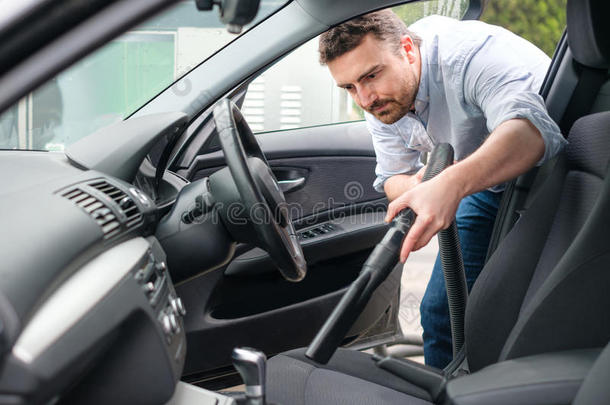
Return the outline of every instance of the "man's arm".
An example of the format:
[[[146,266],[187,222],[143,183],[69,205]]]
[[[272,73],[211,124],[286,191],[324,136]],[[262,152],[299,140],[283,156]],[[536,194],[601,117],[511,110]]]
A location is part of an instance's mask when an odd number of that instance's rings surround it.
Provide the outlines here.
[[[468,195],[478,192],[516,177],[531,168],[544,154],[545,146],[541,135],[537,128],[525,119],[511,119],[500,124],[489,136],[482,146],[467,158],[451,166],[429,181],[421,183],[398,197],[389,205],[386,220],[390,220],[404,208],[409,207],[417,213],[417,218],[409,232],[401,249],[400,260],[404,262],[411,251],[416,250],[426,245],[437,232],[448,227],[452,222],[461,199]]]
[[[565,142],[557,126],[548,115],[542,98],[537,93],[536,68],[543,58],[538,61],[525,61],[515,48],[506,43],[504,37],[492,37],[467,62],[461,85],[465,102],[483,111],[490,134],[484,143],[469,157],[448,168],[436,177],[413,188],[390,204],[386,220],[390,219],[403,208],[409,206],[419,215],[405,240],[401,252],[401,260],[405,260],[409,253],[425,245],[436,232],[449,226],[463,197],[509,180],[523,173],[536,164],[541,164],[560,151]]]
[[[405,192],[411,189],[420,183],[421,183],[424,171],[425,171],[425,166],[416,173],[412,175],[402,174],[395,175],[387,179],[384,184],[384,190],[387,197],[390,201],[393,201]]]
[[[365,113],[367,127],[372,137],[377,163],[375,170],[376,178],[374,185],[375,189],[380,192],[385,192],[388,199],[392,200],[421,181],[421,174],[417,171],[423,166],[419,161],[421,151],[409,149],[405,139],[393,127],[381,123],[369,114]],[[399,121],[406,121],[405,125],[423,125],[418,121],[408,115]],[[404,132],[409,132],[407,127]]]

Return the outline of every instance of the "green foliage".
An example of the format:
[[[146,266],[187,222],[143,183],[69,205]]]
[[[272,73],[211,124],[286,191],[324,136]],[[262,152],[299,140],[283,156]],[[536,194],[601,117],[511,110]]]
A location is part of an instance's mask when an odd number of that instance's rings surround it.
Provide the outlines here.
[[[566,22],[565,12],[567,0],[487,0],[481,20],[495,25],[499,25],[527,39],[551,56],[562,33]],[[468,5],[468,0],[431,0],[415,3],[409,3],[392,9],[408,25],[428,15],[436,14],[459,18],[464,14]]]
[[[392,10],[404,21],[407,26],[424,17],[430,15],[442,15],[458,19],[462,17],[468,5],[468,0],[431,0],[414,3],[408,3],[404,5],[395,7]]]
[[[566,7],[566,0],[489,0],[480,19],[488,23],[504,27],[535,44],[551,57],[560,38],[566,23],[565,11]]]

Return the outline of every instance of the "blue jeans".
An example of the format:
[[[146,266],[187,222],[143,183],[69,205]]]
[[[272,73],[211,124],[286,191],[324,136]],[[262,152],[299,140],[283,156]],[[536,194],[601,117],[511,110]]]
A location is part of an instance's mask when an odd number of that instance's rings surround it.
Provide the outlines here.
[[[461,201],[456,214],[456,219],[463,257],[467,283],[469,292],[483,267],[494,223],[502,193],[496,193],[486,190],[466,197]],[[450,319],[444,276],[439,254],[436,260],[430,280],[420,306],[421,322],[424,331],[423,335],[425,364],[439,368],[443,368],[453,359]]]

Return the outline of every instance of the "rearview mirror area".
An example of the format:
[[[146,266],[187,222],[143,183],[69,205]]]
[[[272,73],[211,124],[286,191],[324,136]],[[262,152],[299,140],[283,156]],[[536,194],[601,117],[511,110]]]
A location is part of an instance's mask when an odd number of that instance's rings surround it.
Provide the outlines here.
[[[227,25],[227,29],[230,33],[239,34],[244,26],[253,20],[258,12],[260,0],[195,0],[197,8],[200,10],[211,10],[215,4],[219,7],[220,18],[221,22]]]

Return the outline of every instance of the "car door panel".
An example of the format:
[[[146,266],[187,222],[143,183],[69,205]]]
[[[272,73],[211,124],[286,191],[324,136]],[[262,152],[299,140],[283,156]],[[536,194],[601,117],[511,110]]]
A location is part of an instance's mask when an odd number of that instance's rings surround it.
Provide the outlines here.
[[[341,156],[362,156],[374,158],[375,156],[371,138],[364,121],[351,122],[255,134],[257,139],[268,160],[302,157]],[[213,148],[209,151],[200,151],[195,157],[186,153],[179,163],[178,171],[183,176],[193,180],[207,175],[224,165],[224,157],[222,151],[217,148]],[[191,144],[207,144],[207,140],[199,142],[192,141]],[[205,133],[204,137],[214,136],[214,133]],[[216,141],[208,144],[217,145]],[[183,161],[189,156],[188,161]]]
[[[385,212],[364,212],[356,215],[348,215],[330,221],[320,222],[313,226],[307,227],[299,231],[299,239],[309,266],[320,262],[365,250],[376,244],[388,229],[388,225],[383,221]],[[249,276],[277,271],[274,267],[268,254],[260,248],[252,248],[234,258],[227,267],[225,274],[231,276]]]
[[[341,257],[311,266],[305,279],[300,283],[289,283],[273,273],[266,276],[242,277],[227,276],[223,270],[209,272],[192,280],[180,284],[176,287],[177,293],[184,301],[188,311],[185,317],[185,327],[189,354],[184,368],[184,379],[193,382],[204,381],[230,366],[230,353],[235,346],[249,346],[262,350],[269,356],[287,350],[308,345],[324,322],[351,282],[355,279],[368,252],[364,251],[356,255]],[[346,342],[352,340],[383,318],[388,310],[388,302],[396,296],[402,270],[401,265],[397,267],[377,291],[364,311],[347,335]],[[393,335],[395,325],[386,326],[389,336]],[[206,303],[203,307],[193,308],[191,304],[195,302]]]
[[[387,229],[384,219],[387,203],[385,196],[373,189],[375,156],[371,140],[364,121],[259,134],[257,138],[277,179],[294,185],[285,194],[287,206],[300,238],[309,267],[306,279],[299,283],[291,283],[282,279],[266,252],[258,248],[242,244],[237,246],[234,258],[224,266],[180,283],[177,291],[190,309],[185,325],[188,340],[189,354],[185,368],[185,376],[190,381],[205,381],[229,367],[229,353],[236,344],[247,345],[263,350],[269,355],[309,344],[346,289],[357,276],[366,258]],[[377,336],[393,336],[397,330],[395,318],[390,316],[396,308],[402,266],[398,266],[371,300],[367,308],[347,336],[346,343],[362,336],[375,325],[384,325],[375,329]],[[221,151],[214,151],[197,157],[180,173],[191,180],[204,178],[225,166]],[[213,356],[205,347],[215,347]]]
[[[309,173],[307,170],[299,167],[283,167],[273,166],[272,171],[277,180],[279,186],[284,195],[296,191],[304,186],[307,180]]]

